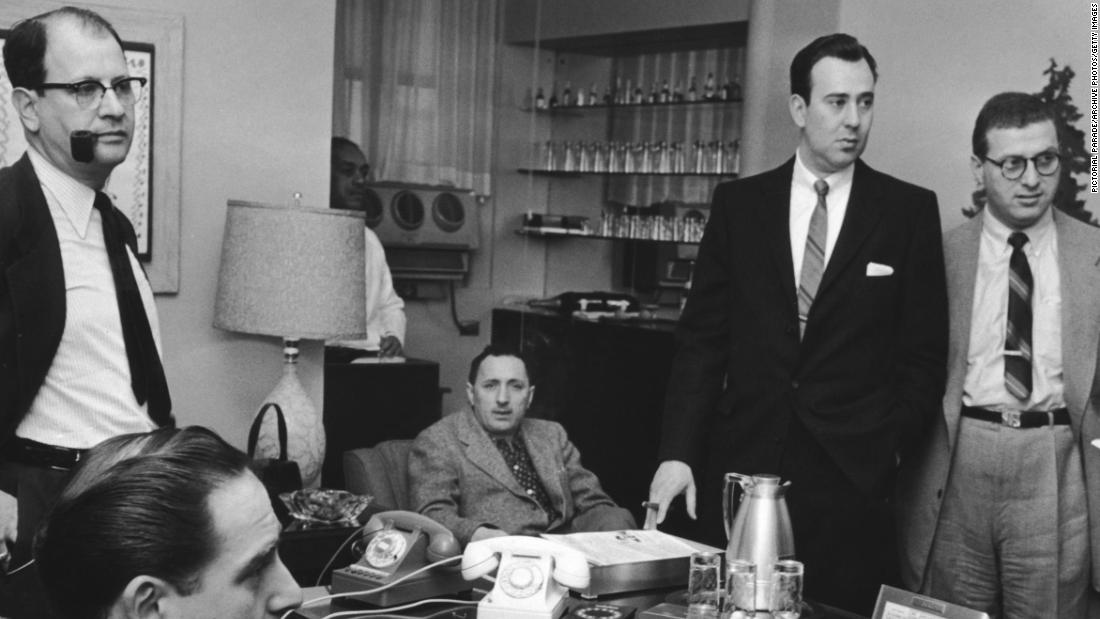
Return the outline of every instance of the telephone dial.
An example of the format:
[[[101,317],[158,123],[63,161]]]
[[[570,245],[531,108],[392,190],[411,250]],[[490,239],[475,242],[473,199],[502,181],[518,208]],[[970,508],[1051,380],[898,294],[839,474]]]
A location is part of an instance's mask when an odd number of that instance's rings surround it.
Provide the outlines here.
[[[388,511],[374,514],[363,528],[362,534],[365,545],[362,557],[354,564],[332,571],[332,593],[348,593],[370,589],[388,584],[422,567],[460,554],[460,546],[452,533],[440,524],[424,515],[405,511]],[[352,596],[351,599],[379,606],[388,606],[467,591],[471,588],[454,568],[439,566],[415,576],[381,592]]]
[[[491,592],[479,602],[477,619],[556,619],[564,613],[569,589],[584,589],[590,585],[590,573],[587,561],[582,553],[566,546],[540,538],[521,536],[506,536],[486,539],[468,544],[464,553],[461,566],[462,576],[468,580],[474,580],[496,571],[496,582]]]

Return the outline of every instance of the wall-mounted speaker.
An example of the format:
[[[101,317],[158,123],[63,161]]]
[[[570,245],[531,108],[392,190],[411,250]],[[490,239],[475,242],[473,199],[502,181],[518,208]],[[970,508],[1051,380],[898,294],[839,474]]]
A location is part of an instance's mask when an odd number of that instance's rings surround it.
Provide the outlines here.
[[[367,186],[364,200],[367,225],[373,229],[385,247],[431,246],[443,249],[450,248],[467,250],[477,248],[479,243],[478,217],[476,201],[470,191],[451,188],[393,183],[375,183]]]

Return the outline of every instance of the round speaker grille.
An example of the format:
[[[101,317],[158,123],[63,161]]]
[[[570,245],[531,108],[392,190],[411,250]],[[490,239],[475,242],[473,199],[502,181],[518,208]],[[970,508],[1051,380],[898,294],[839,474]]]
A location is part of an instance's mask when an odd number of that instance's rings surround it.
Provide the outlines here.
[[[405,190],[396,193],[391,202],[391,214],[395,222],[400,228],[410,231],[418,229],[423,225],[425,216],[425,209],[422,201],[415,193]]]
[[[442,192],[433,200],[432,209],[432,216],[435,223],[440,229],[446,232],[455,232],[463,226],[466,216],[464,207],[460,199],[450,192]]]

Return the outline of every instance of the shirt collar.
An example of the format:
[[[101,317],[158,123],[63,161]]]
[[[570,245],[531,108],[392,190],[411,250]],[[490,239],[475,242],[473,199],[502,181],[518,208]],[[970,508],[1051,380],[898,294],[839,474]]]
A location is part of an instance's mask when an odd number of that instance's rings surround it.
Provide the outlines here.
[[[1040,248],[1046,246],[1047,240],[1054,229],[1053,220],[1053,209],[1055,208],[1052,204],[1047,210],[1034,224],[1020,231],[1026,234],[1029,242],[1024,247],[1024,252],[1038,255]],[[987,205],[982,211],[983,223],[983,231],[994,242],[994,247],[1003,252],[1010,252],[1011,248],[1008,243],[1009,236],[1016,231],[1005,224],[995,217]]]
[[[803,188],[812,193],[817,193],[813,185],[818,178],[804,163],[798,150],[796,150],[795,164],[792,180],[793,186]],[[854,175],[854,163],[821,179],[829,184],[829,194],[834,194],[839,190],[851,185]]]
[[[81,238],[85,238],[91,217],[96,193],[94,190],[68,175],[55,166],[31,145],[28,149],[28,155],[35,172],[44,191],[49,193]]]

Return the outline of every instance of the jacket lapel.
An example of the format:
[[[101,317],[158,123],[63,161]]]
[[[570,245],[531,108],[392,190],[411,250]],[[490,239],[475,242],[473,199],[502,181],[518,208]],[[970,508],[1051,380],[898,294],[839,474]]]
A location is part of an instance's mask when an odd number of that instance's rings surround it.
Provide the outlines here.
[[[456,414],[464,415],[458,427],[458,438],[462,442],[466,456],[472,464],[500,483],[515,495],[527,498],[526,495],[512,472],[508,467],[498,449],[474,417],[473,412],[468,409]]]
[[[790,186],[793,173],[794,157],[771,173],[762,190],[762,201],[747,200],[746,205],[753,205],[757,222],[755,229],[760,230],[760,239],[770,256],[783,292],[785,301],[792,315],[797,315],[797,300],[794,277],[794,269],[790,242]]]
[[[960,415],[963,389],[965,384],[969,347],[972,311],[982,229],[982,216],[978,215],[949,234],[945,246],[945,256],[950,328],[948,363],[948,381],[944,401],[944,411],[948,434],[949,449],[954,449]]]
[[[881,215],[881,209],[877,207],[882,197],[873,178],[873,171],[860,160],[857,160],[847,209],[837,241],[824,272],[815,297],[815,302],[823,296],[849,265],[868,236],[877,225]],[[813,314],[812,310],[810,314],[812,320]]]
[[[550,498],[552,503],[559,513],[569,520],[571,516],[567,511],[572,507],[571,501],[565,501],[565,494],[563,486],[562,473],[557,464],[559,460],[555,455],[556,447],[550,439],[549,434],[542,431],[545,425],[525,422],[522,430],[525,444],[539,479]]]
[[[1096,362],[1096,351],[1100,328],[1097,318],[1100,313],[1100,255],[1093,232],[1060,212],[1054,211],[1054,220],[1057,234],[1059,271],[1062,303],[1061,308],[1062,361],[1064,384],[1064,397],[1071,413],[1075,429],[1080,430],[1081,417],[1092,383]]]

